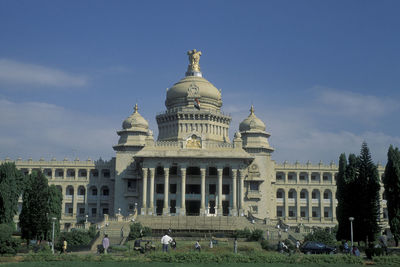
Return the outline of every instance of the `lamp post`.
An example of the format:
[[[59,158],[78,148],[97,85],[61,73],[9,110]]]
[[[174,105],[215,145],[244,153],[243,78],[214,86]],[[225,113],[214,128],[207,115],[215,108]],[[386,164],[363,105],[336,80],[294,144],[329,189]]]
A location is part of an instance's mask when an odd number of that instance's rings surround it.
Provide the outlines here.
[[[88,223],[88,214],[86,214],[85,217],[85,222]]]
[[[55,222],[57,218],[56,217],[52,217],[52,252],[54,255],[54,244],[55,228]]]
[[[350,222],[351,226],[351,247],[353,247],[353,225],[354,217],[349,217]]]

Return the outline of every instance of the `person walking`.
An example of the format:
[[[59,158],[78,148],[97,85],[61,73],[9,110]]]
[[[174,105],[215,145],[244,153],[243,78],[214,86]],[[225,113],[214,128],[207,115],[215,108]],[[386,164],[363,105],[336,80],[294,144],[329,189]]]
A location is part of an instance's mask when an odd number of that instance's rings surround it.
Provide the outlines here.
[[[199,252],[201,251],[201,246],[199,242],[199,239],[195,244],[195,250]]]
[[[65,238],[64,237],[63,243],[62,250],[65,255],[67,251],[67,242]]]
[[[104,254],[107,254],[108,253],[108,249],[110,244],[110,242],[107,234],[106,234],[102,241],[102,243]]]
[[[299,240],[297,240],[296,243],[296,253],[300,253],[300,246],[301,244]]]
[[[164,233],[166,234],[162,237],[161,241],[162,247],[162,251],[164,252],[168,252],[168,246],[172,241],[173,239],[167,234],[169,233]]]

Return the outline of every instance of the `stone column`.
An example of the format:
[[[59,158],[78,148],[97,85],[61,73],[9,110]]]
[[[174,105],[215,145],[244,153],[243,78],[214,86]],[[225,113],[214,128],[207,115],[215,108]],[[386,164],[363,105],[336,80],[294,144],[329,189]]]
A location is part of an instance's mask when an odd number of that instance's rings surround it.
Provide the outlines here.
[[[155,214],[154,209],[154,188],[155,172],[155,168],[149,168],[150,176],[149,196],[149,203],[148,214],[151,215]]]
[[[86,174],[86,180],[89,181],[90,179],[90,169],[86,169],[87,173]]]
[[[335,172],[331,172],[331,184],[335,184]]]
[[[96,184],[97,189],[98,189],[97,193],[96,206],[96,217],[100,217],[100,213],[101,201],[101,188],[99,184]]]
[[[244,216],[244,170],[239,170],[239,216]]]
[[[147,179],[148,169],[146,168],[142,168],[143,174],[143,178],[142,183],[143,181],[142,196],[142,203],[141,214],[144,215],[148,212],[146,212],[147,204]]]
[[[78,175],[79,169],[75,168],[74,171],[74,179],[77,180],[78,179]]]
[[[323,191],[321,190],[319,190],[320,200],[320,219],[322,222],[324,215],[324,200]]]
[[[65,181],[67,173],[67,169],[65,168],[63,168],[63,178]]]
[[[54,180],[55,178],[55,170],[57,169],[53,168],[52,167],[51,172],[52,172],[51,179]]]
[[[296,172],[296,184],[299,184],[300,179],[299,175],[300,177],[300,172]]]
[[[308,192],[308,217],[310,223],[312,219],[312,190],[314,190],[310,188]]]
[[[322,184],[323,182],[323,174],[325,173],[321,172],[320,173],[320,179],[319,183]]]
[[[232,206],[231,215],[236,216],[237,216],[237,171],[236,169],[232,169]]]
[[[308,172],[308,179],[307,183],[310,184],[311,182],[311,180],[312,172]]]
[[[223,169],[219,168],[217,169],[218,175],[218,191],[217,195],[218,199],[217,210],[217,216],[221,216],[222,214],[222,183]]]
[[[185,215],[186,213],[185,197],[186,191],[186,168],[182,168],[180,169],[181,173],[181,200],[180,215]]]
[[[61,184],[60,187],[61,185],[61,190],[63,198],[62,203],[62,211],[61,215],[64,216],[65,214],[65,210],[66,198],[65,189]]]
[[[297,220],[299,223],[301,216],[300,212],[301,208],[300,197],[301,188],[297,188],[296,191],[296,214]]]
[[[206,214],[205,203],[205,184],[206,174],[206,170],[205,168],[201,168],[200,170],[201,174],[201,198],[200,213],[201,215],[205,215]]]
[[[286,191],[284,195],[284,214],[285,220],[287,220],[289,215],[288,208],[289,204],[288,206],[288,200],[289,188],[288,190],[284,190]]]
[[[76,217],[77,213],[78,215],[77,206],[77,193],[79,186],[76,186],[75,188],[74,186],[73,202],[73,216]]]
[[[333,190],[332,193],[331,201],[332,217],[333,222],[337,221],[336,220],[336,190]]]
[[[163,213],[164,215],[168,215],[170,213],[169,210],[169,175],[169,168],[164,168],[164,198]]]

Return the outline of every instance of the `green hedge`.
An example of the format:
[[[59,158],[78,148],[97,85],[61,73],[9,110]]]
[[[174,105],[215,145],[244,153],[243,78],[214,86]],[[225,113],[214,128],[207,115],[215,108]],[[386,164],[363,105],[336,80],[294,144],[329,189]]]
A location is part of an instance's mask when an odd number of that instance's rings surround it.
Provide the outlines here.
[[[400,266],[400,256],[396,256],[398,255],[394,256],[385,256],[373,257],[373,260],[375,264],[383,265],[393,265]]]

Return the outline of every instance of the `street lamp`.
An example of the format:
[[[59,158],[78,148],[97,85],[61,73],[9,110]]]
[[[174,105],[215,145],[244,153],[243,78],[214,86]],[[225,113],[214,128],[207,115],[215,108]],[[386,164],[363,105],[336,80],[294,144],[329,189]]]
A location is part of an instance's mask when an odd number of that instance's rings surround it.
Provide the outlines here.
[[[85,219],[85,222],[88,223],[88,214],[86,214],[85,217],[86,221]]]
[[[351,226],[351,247],[353,247],[353,225],[354,217],[349,217],[350,222]]]
[[[52,217],[52,252],[54,255],[54,243],[55,227],[55,222],[57,218],[56,217]]]

